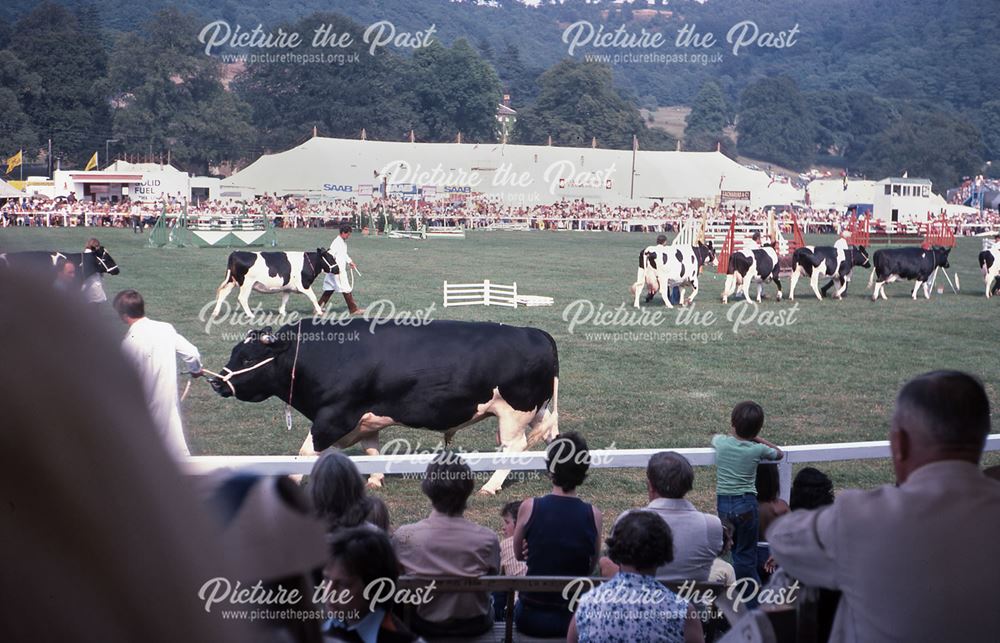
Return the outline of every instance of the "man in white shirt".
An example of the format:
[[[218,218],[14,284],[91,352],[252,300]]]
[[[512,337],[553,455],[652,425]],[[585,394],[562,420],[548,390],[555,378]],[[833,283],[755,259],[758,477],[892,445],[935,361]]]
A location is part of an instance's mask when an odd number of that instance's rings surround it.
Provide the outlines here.
[[[990,402],[979,380],[957,371],[938,371],[919,376],[906,384],[898,394],[889,435],[896,483],[868,491],[852,490],[839,493],[834,504],[812,511],[798,510],[779,518],[766,532],[772,555],[786,572],[806,585],[840,590],[842,594],[829,641],[996,641],[1000,626],[995,583],[1000,576],[1000,560],[993,554],[1000,529],[1000,486],[981,472],[978,466],[990,427]]]
[[[84,254],[82,258],[84,266],[90,265],[90,270],[83,271],[87,274],[84,280],[81,288],[84,301],[88,303],[102,303],[107,301],[107,296],[103,288],[102,277],[101,273],[97,269],[96,262],[93,256],[94,252],[102,246],[97,238],[90,238],[87,243],[84,250]]]
[[[331,243],[329,251],[335,259],[339,269],[339,274],[326,273],[323,284],[323,292],[318,302],[319,308],[323,309],[334,292],[341,292],[347,304],[350,314],[358,314],[366,312],[355,303],[352,293],[353,289],[348,272],[351,269],[356,269],[356,265],[347,253],[346,241],[351,235],[352,227],[347,223],[340,225],[340,233]]]
[[[199,353],[196,347],[178,333],[169,323],[153,321],[145,316],[144,301],[140,293],[134,290],[123,290],[114,297],[113,307],[128,328],[122,343],[122,351],[139,373],[152,419],[169,451],[177,457],[190,455],[183,431],[179,407],[176,356],[180,357],[187,365],[192,377],[199,377],[202,370]]]

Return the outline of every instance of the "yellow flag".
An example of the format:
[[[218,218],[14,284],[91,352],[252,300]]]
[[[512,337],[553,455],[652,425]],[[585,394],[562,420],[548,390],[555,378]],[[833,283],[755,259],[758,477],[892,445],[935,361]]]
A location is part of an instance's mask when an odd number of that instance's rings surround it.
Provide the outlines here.
[[[22,152],[20,149],[19,152],[6,160],[7,166],[6,173],[10,173],[14,168],[20,166],[22,163]]]
[[[87,164],[84,171],[88,171],[94,168],[97,168],[98,164],[98,154],[95,150],[95,152],[90,159]]]

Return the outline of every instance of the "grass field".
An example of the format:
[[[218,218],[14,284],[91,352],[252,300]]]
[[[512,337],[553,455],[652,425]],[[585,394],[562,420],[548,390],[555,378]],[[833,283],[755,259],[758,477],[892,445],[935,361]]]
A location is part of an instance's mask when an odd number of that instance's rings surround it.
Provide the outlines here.
[[[587,299],[595,308],[632,310],[628,287],[634,278],[637,250],[653,241],[651,235],[574,232],[480,233],[461,240],[410,241],[353,236],[348,246],[363,275],[356,280],[356,297],[362,305],[389,299],[399,312],[432,309],[435,319],[488,320],[543,328],[556,338],[560,354],[560,429],[582,431],[593,448],[670,448],[707,446],[713,433],[726,430],[732,405],[749,398],[761,403],[767,414],[763,435],[782,445],[885,439],[893,397],[901,383],[916,374],[938,368],[958,368],[980,375],[996,405],[1000,380],[1000,299],[985,300],[976,260],[979,239],[962,239],[951,257],[952,268],[961,276],[963,291],[912,301],[906,284],[888,285],[889,301],[872,303],[865,288],[869,271],[859,270],[844,302],[816,301],[800,281],[797,303],[764,301],[756,319],[782,312],[783,326],[762,326],[752,322],[735,329],[727,314],[750,316],[753,309],[721,305],[722,278],[706,271],[694,311],[716,315],[710,325],[677,325],[680,309],[666,311],[658,298],[642,311],[662,314],[660,325],[628,328],[578,324],[572,329],[563,317],[570,302]],[[0,251],[35,249],[78,250],[95,231],[122,267],[122,275],[105,279],[108,295],[131,286],[145,295],[149,317],[169,321],[201,350],[206,366],[220,371],[236,341],[230,334],[246,332],[247,326],[216,326],[207,334],[198,313],[212,302],[225,271],[226,249],[148,249],[144,237],[122,230],[63,229],[0,229]],[[283,403],[275,399],[257,405],[218,397],[204,384],[196,381],[183,409],[189,443],[195,454],[296,454],[310,422],[296,414],[292,432],[285,431]],[[517,282],[519,293],[554,296],[556,305],[546,308],[441,308],[442,281],[479,281],[487,278],[502,283]],[[612,517],[625,508],[645,503],[645,483],[641,470],[606,470],[594,473],[580,492]],[[389,478],[382,492],[396,525],[423,517],[428,506],[415,482]],[[821,466],[833,476],[837,487],[868,487],[892,481],[888,462],[871,461]],[[519,480],[494,498],[473,497],[469,515],[485,524],[497,525],[500,506],[509,500],[542,493],[547,487],[542,480]],[[466,451],[493,450],[496,421],[490,420],[459,432],[454,445]],[[331,243],[332,230],[278,231],[281,249],[311,249]],[[714,511],[714,470],[699,467],[692,500],[704,510]],[[386,433],[431,448],[437,437],[429,432],[392,427]],[[276,312],[279,297],[253,294],[250,302]],[[288,309],[311,313],[305,297],[293,296]],[[811,236],[809,243],[833,240]],[[332,302],[343,311],[342,298]],[[994,453],[987,462],[1000,462]]]

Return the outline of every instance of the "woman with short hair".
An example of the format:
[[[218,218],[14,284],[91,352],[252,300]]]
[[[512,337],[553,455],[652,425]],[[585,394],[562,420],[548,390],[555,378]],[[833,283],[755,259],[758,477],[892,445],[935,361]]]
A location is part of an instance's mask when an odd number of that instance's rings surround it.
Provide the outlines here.
[[[583,595],[569,627],[567,641],[572,643],[592,641],[627,641],[631,643],[655,642],[670,643],[690,643],[704,641],[701,623],[693,604],[680,598],[655,578],[656,569],[673,559],[673,541],[669,525],[658,515],[645,509],[628,513],[618,521],[607,541],[608,555],[619,567],[619,572],[607,582]]]
[[[585,480],[590,463],[589,451],[585,439],[576,432],[562,433],[550,443],[546,452],[546,466],[553,485],[549,495],[524,500],[519,509],[513,539],[514,555],[527,563],[527,576],[591,576],[599,557],[602,516],[600,510],[578,498],[576,489]],[[566,635],[572,615],[568,600],[558,594],[522,592],[515,606],[515,624],[520,632],[537,637],[561,637]]]

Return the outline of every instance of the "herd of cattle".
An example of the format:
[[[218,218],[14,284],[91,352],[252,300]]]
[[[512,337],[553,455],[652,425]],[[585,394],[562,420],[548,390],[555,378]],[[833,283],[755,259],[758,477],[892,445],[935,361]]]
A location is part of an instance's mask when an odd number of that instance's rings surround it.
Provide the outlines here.
[[[378,432],[392,424],[441,432],[447,444],[456,431],[491,416],[498,417],[497,444],[505,452],[519,452],[540,441],[551,441],[558,433],[559,360],[555,340],[543,330],[490,323],[446,321],[414,326],[390,324],[373,328],[366,319],[354,319],[332,333],[316,318],[276,329],[252,330],[233,348],[227,366],[207,380],[218,395],[256,403],[275,396],[307,417],[313,424],[300,452],[308,455],[329,447],[345,448],[360,442],[368,455],[379,454]],[[823,291],[835,286],[834,298],[842,298],[855,267],[872,268],[873,299],[885,298],[884,285],[898,279],[915,280],[913,299],[921,285],[929,298],[928,281],[938,268],[949,268],[947,248],[902,248],[878,250],[870,257],[865,247],[806,246],[791,255],[791,300],[798,280],[806,276],[816,297],[822,299],[818,279],[830,279]],[[314,252],[233,252],[229,256],[225,278],[217,290],[216,315],[229,292],[238,286],[241,308],[252,317],[247,298],[252,291],[283,293],[281,313],[291,292],[307,295],[317,313],[322,313],[310,286],[322,272],[337,273],[338,266],[328,251],[320,247]],[[700,270],[718,259],[711,243],[692,246],[649,246],[640,253],[637,280],[632,287],[636,308],[644,288],[647,302],[659,291],[670,308],[669,288],[680,287],[681,303],[690,303],[698,294]],[[0,270],[17,267],[50,272],[55,281],[69,262],[75,264],[74,278],[82,281],[94,273],[117,275],[120,268],[104,247],[88,253],[26,252],[0,254]],[[736,252],[730,258],[723,302],[741,285],[743,296],[749,300],[751,283],[758,282],[757,301],[764,282],[773,281],[780,301],[782,262],[772,246]],[[1000,285],[1000,250],[993,248],[978,255],[989,298]],[[480,491],[496,494],[508,473],[498,470]],[[374,473],[368,484],[380,486],[382,476]],[[686,285],[694,289],[689,300],[683,295]]]
[[[796,285],[801,277],[807,277],[817,300],[833,286],[835,299],[842,299],[856,267],[872,268],[868,286],[873,289],[872,300],[887,299],[885,284],[900,280],[915,281],[911,297],[916,300],[919,289],[923,287],[925,298],[930,298],[930,281],[938,270],[950,268],[949,260],[950,248],[936,246],[928,248],[912,247],[880,249],[870,256],[865,246],[804,246],[794,250],[786,267],[791,279],[789,300],[794,300]],[[716,256],[712,243],[692,246],[650,245],[640,253],[637,277],[631,288],[634,297],[633,304],[638,309],[640,296],[645,289],[647,303],[659,292],[667,308],[674,308],[668,293],[670,288],[679,287],[681,304],[692,302],[699,291],[699,273],[702,267],[715,262]],[[782,300],[782,261],[772,245],[742,250],[731,254],[722,297],[723,304],[740,288],[746,300],[751,300],[750,285],[757,283],[756,301],[760,303],[764,283],[773,282],[777,290],[776,299]],[[980,252],[978,262],[985,281],[987,299],[1000,291],[1000,246]],[[684,295],[687,285],[694,289],[689,300]],[[821,278],[830,280],[821,290],[818,283]]]

